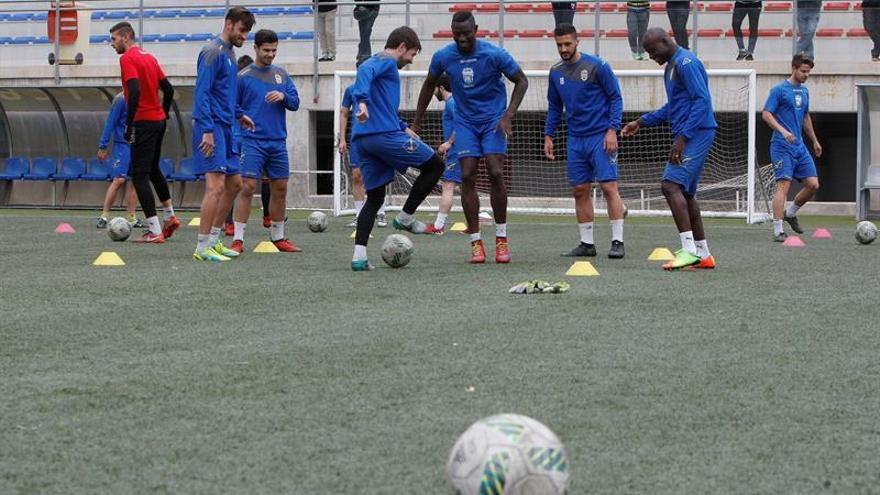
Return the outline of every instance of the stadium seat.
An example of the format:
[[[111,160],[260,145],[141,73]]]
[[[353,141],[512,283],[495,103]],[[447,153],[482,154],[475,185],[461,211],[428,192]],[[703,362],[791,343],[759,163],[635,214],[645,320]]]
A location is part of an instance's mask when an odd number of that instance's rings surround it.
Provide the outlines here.
[[[823,11],[850,11],[850,2],[825,2],[823,5]]]
[[[531,11],[533,7],[531,4],[526,4],[519,3],[515,4],[510,4],[505,6],[505,11],[513,13],[523,13]]]
[[[178,42],[185,41],[186,35],[181,33],[175,33],[173,34],[165,34],[161,35],[158,41],[163,42]]]
[[[271,16],[274,15],[284,15],[286,12],[284,7],[265,7],[261,8],[254,8],[250,9],[253,13],[255,15]]]
[[[518,32],[519,38],[542,38],[548,36],[552,36],[552,32],[544,29],[526,29],[528,30],[523,30]]]
[[[517,36],[517,29],[504,29],[504,35],[505,39],[513,38]],[[495,30],[491,30],[489,34],[489,38],[499,38],[499,31]]]
[[[841,37],[845,34],[845,30],[842,28],[819,28],[816,32],[816,37],[826,37],[824,38],[833,37]]]
[[[211,33],[194,33],[186,35],[185,41],[191,42],[192,41],[206,41],[211,39],[215,36]]]
[[[160,169],[165,177],[166,179],[170,179],[174,172],[174,160],[169,158],[162,158],[160,161]]]
[[[300,6],[298,7],[289,7],[285,8],[285,15],[311,15],[312,11],[312,7],[306,7]]]
[[[433,38],[438,39],[452,39],[453,37],[453,32],[450,30],[441,30],[439,31],[438,31],[433,34]]]
[[[867,31],[863,28],[852,28],[847,31],[847,37],[867,37],[868,35]]]
[[[601,2],[600,5],[600,12],[605,13],[609,13],[617,11],[622,7],[626,10],[626,3],[620,4],[614,2]]]
[[[137,17],[137,14],[130,11],[112,11],[107,13],[107,15],[103,18],[110,20],[117,20],[133,18]]]
[[[710,2],[706,7],[706,12],[728,12],[732,11],[733,7],[733,3],[723,2]]]
[[[226,12],[225,13],[225,9],[207,9],[207,17],[224,17]]]
[[[764,4],[763,10],[769,12],[786,12],[792,10],[792,2],[768,2]]]
[[[0,12],[0,22],[6,21],[8,20],[9,14],[4,13]]]
[[[207,9],[191,9],[182,11],[179,17],[186,18],[198,18],[207,16]]]
[[[292,36],[288,39],[295,40],[310,40],[314,39],[314,33],[311,31],[301,31],[292,33]]]
[[[593,29],[583,29],[578,31],[578,37],[583,38],[591,38],[595,37],[596,33],[597,32]],[[599,36],[602,36],[604,33],[603,29],[599,31]]]
[[[533,7],[533,12],[540,13],[552,13],[552,4],[549,2],[545,3],[535,4]],[[581,5],[580,3],[577,5]]]
[[[594,5],[591,3],[585,3],[581,2],[576,4],[576,12],[584,12],[588,11],[592,12],[594,9]]]
[[[143,38],[143,42],[156,42],[160,41],[161,35],[155,34],[145,34],[141,37]]]
[[[98,20],[102,19],[106,16],[107,12],[105,11],[93,11],[91,15],[91,19],[94,20]]]
[[[711,38],[720,38],[724,34],[724,30],[720,28],[713,28],[709,29],[698,29],[698,37]]]
[[[476,32],[476,37],[480,38],[484,38],[489,37],[490,33],[490,30],[481,29]]]
[[[623,28],[624,29],[611,29],[605,31],[605,36],[609,38],[628,38],[628,34],[629,34],[627,29]]]
[[[105,44],[110,42],[110,36],[108,35],[90,35],[90,43],[97,44]]]
[[[49,44],[50,42],[48,36],[39,36],[41,37],[37,37],[34,41],[34,44]]]
[[[199,178],[195,171],[194,163],[192,158],[185,158],[180,161],[179,169],[170,175],[170,178],[175,181],[181,181],[185,182],[190,181],[197,181]]]
[[[11,44],[14,38],[5,36],[0,36],[0,45],[5,44]]]
[[[12,39],[11,44],[20,45],[28,45],[35,44],[37,37],[33,36],[20,36]]]
[[[22,178],[25,180],[49,180],[56,172],[57,161],[55,158],[47,157],[37,157],[32,160],[32,166],[30,172],[25,174]]]
[[[21,157],[10,157],[5,160],[5,165],[3,170],[0,174],[0,180],[18,180],[22,178],[24,174],[28,173],[29,169],[29,163],[27,158]]]
[[[160,10],[157,12],[155,17],[160,18],[176,18],[181,15],[183,11],[178,9],[169,9],[167,10]]]
[[[29,12],[24,12],[22,13],[13,13],[9,14],[8,19],[10,21],[29,21],[32,19],[33,13]]]
[[[57,174],[54,174],[52,178],[55,180],[78,180],[86,172],[86,163],[84,159],[79,157],[67,157],[63,159],[60,170]]]
[[[666,7],[665,2],[651,2],[650,7],[650,11],[653,12],[664,12],[666,11]]]
[[[46,12],[37,12],[32,15],[31,20],[32,21],[47,21],[48,19],[48,13]]]
[[[499,4],[497,3],[491,3],[489,4],[481,4],[477,5],[477,11],[480,12],[498,12],[499,10]]]
[[[83,180],[98,181],[105,181],[110,178],[111,168],[110,164],[105,161],[94,158],[89,161],[88,171],[80,177]]]

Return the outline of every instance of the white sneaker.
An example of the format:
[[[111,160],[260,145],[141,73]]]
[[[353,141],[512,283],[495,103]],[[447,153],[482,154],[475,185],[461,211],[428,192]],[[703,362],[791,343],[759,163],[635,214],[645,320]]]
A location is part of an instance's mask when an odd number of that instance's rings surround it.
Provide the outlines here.
[[[357,216],[355,216],[352,221],[348,224],[347,225],[348,228],[356,228],[357,226]]]
[[[382,214],[377,214],[376,221],[376,225],[380,228],[384,228],[388,226],[387,219],[386,221],[386,216],[383,212]]]

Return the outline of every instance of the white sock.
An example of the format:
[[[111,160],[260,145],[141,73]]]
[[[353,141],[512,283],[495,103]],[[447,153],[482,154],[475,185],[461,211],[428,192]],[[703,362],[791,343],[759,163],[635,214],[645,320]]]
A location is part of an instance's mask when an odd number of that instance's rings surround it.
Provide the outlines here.
[[[473,242],[481,240],[481,236],[480,232],[475,232],[477,233],[471,233],[469,234],[470,238],[470,241]]]
[[[413,215],[407,213],[403,211],[402,211],[398,214],[397,219],[399,223],[405,226],[412,224],[413,220]]]
[[[354,251],[353,260],[360,260],[367,259],[367,250],[366,246],[358,245],[356,244],[354,247]]]
[[[173,206],[166,206],[168,207],[163,206],[162,208],[163,210],[164,220],[167,220],[174,216],[174,211]]]
[[[683,250],[695,255],[697,254],[697,249],[694,240],[692,231],[680,232],[680,238]]]
[[[211,242],[210,245],[212,246],[218,242],[219,242],[219,237],[222,231],[223,230],[219,227],[212,227],[210,231],[210,238]]]
[[[435,221],[434,225],[436,229],[440,229],[444,228],[448,214],[444,213],[438,213]]]
[[[246,227],[247,224],[244,222],[234,222],[234,233],[233,240],[239,240],[243,241]]]
[[[703,240],[701,241],[695,241],[695,245],[697,249],[697,256],[701,258],[701,259],[709,257],[711,253],[710,253],[707,240]]]
[[[356,214],[356,218],[359,215],[362,208],[364,204],[364,201],[355,201]]]
[[[773,222],[774,235],[778,235],[783,233],[784,232],[783,221],[782,219],[774,219]]]
[[[623,242],[623,229],[624,219],[618,219],[616,220],[610,220],[611,225],[612,235],[612,241],[618,241]]]
[[[161,227],[157,216],[153,216],[146,219],[148,226],[149,232],[155,235],[161,234]]]
[[[271,221],[270,228],[270,240],[274,242],[280,240],[284,238],[284,221]]]
[[[198,234],[198,241],[196,251],[197,253],[202,251],[212,245],[210,241],[210,234]]]
[[[587,244],[594,244],[593,226],[593,222],[585,222],[583,223],[579,223],[578,225],[580,233],[580,242]]]
[[[497,224],[496,225],[496,237],[500,237],[505,238],[507,237],[506,223],[499,223]]]
[[[786,216],[791,217],[795,217],[801,207],[796,204],[793,202],[787,207],[786,212]]]

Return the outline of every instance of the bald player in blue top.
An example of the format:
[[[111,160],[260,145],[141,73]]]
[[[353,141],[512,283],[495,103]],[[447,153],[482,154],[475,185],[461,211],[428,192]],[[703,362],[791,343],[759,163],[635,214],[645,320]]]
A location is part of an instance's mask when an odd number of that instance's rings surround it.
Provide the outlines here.
[[[506,223],[507,195],[503,174],[508,140],[512,134],[512,120],[528,88],[528,79],[510,54],[503,49],[485,41],[476,39],[477,26],[472,13],[465,11],[454,14],[451,25],[454,42],[434,53],[420,93],[413,128],[418,134],[425,111],[435,91],[438,78],[445,72],[449,77],[456,103],[455,144],[462,175],[461,200],[471,240],[471,263],[485,263],[485,249],[480,235],[479,214],[479,198],[475,188],[479,160],[484,157],[491,185],[490,197],[496,223],[496,263],[510,263],[510,257]],[[508,106],[506,89],[502,76],[515,83]]]
[[[646,33],[643,44],[651,59],[661,65],[665,65],[664,82],[668,102],[656,111],[644,114],[638,119],[627,124],[622,131],[623,137],[634,136],[642,126],[648,127],[655,126],[668,122],[671,126],[673,142],[661,185],[680,235],[682,249],[676,252],[675,259],[665,264],[664,269],[675,270],[687,267],[710,269],[715,268],[715,261],[709,252],[699,206],[695,197],[701,174],[713,142],[717,124],[714,117],[712,102],[708,87],[708,76],[702,62],[691,52],[678,46],[663,28],[652,28]]]

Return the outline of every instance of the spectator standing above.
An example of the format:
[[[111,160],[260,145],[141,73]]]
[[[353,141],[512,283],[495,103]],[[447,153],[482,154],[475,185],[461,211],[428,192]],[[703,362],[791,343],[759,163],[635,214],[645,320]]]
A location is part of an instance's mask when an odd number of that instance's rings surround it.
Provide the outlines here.
[[[880,62],[880,0],[864,0],[862,3],[863,21],[863,25],[873,42],[873,46],[871,50],[872,62]]]
[[[796,54],[804,54],[810,58],[814,58],[814,50],[813,41],[817,28],[821,11],[821,1],[815,0],[797,0],[797,24],[799,36],[796,46]]]
[[[642,45],[643,39],[647,30],[650,16],[649,0],[631,0],[626,2],[628,7],[627,18],[628,39],[632,54],[633,60],[646,60],[648,58]]]
[[[689,49],[689,43],[687,31],[687,26],[691,5],[690,0],[671,0],[666,2],[666,7],[667,13],[676,43],[682,48]]]
[[[553,1],[551,3],[556,27],[564,23],[573,24],[576,7],[576,2],[561,2]]]
[[[353,17],[358,21],[358,25],[360,40],[358,46],[358,50],[356,62],[360,63],[372,56],[370,40],[373,25],[378,14],[380,6],[378,0],[369,1],[355,0],[356,4],[353,13]]]
[[[735,2],[732,17],[732,27],[734,35],[738,48],[737,60],[753,60],[753,56],[758,37],[759,18],[762,10],[762,0],[739,0]],[[743,33],[741,27],[746,16],[748,16],[749,22],[749,38],[748,49],[746,49],[743,40]]]
[[[335,0],[318,0],[318,16],[317,33],[319,40],[322,53],[318,61],[334,61],[336,54],[336,40],[335,25],[337,5]]]

